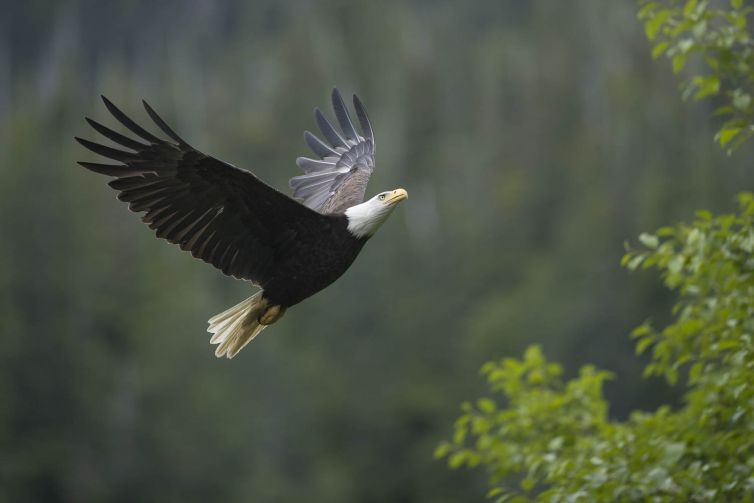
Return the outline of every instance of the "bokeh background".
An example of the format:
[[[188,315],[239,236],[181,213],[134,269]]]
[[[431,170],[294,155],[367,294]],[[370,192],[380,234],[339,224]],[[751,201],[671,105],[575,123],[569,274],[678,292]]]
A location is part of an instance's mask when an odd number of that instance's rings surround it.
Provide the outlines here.
[[[0,501],[64,501],[449,502],[482,500],[485,486],[483,473],[451,472],[431,455],[436,443],[449,435],[460,402],[483,393],[478,367],[487,360],[517,354],[534,342],[571,372],[588,361],[617,373],[607,389],[615,418],[672,399],[678,392],[644,379],[627,332],[650,316],[662,325],[672,302],[652,274],[630,274],[618,266],[626,242],[645,230],[692,217],[694,209],[727,210],[735,192],[752,186],[754,174],[743,155],[728,159],[711,140],[715,126],[706,107],[681,103],[677,80],[664,62],[652,62],[633,1],[303,1],[2,0],[0,22]],[[312,107],[329,108],[329,91],[334,86],[363,98],[376,129],[379,162],[368,193],[404,186],[411,193],[341,281],[295,308],[232,361],[215,359],[205,331],[206,319],[250,294],[250,286],[230,279],[152,235],[97,176],[78,167],[74,161],[95,159],[71,139],[75,135],[98,138],[83,121],[84,115],[114,126],[98,97],[103,93],[140,121],[147,119],[138,101],[145,97],[181,135],[203,150],[250,170],[280,189],[296,172],[294,157],[307,154],[301,131],[314,128]]]

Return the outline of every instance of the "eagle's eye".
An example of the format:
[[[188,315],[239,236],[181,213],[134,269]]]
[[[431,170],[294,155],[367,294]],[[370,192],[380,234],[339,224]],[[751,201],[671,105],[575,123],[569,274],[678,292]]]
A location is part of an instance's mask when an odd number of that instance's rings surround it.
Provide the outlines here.
[[[385,194],[380,194],[382,195],[378,195],[380,196],[378,197],[380,201],[384,200],[386,196]]]

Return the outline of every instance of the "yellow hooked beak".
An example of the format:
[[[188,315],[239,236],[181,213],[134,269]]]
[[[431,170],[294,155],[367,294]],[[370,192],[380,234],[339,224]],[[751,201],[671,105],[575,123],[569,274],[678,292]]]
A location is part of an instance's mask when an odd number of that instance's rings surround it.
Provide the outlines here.
[[[386,202],[390,204],[394,204],[404,200],[408,198],[408,194],[406,190],[402,188],[399,188],[392,191],[388,196]]]

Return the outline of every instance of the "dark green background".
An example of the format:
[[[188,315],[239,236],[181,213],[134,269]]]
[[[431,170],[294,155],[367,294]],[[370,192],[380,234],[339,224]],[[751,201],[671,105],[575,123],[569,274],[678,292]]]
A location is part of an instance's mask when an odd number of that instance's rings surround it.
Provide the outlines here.
[[[476,369],[487,360],[517,353],[534,342],[571,371],[589,361],[618,374],[607,390],[616,418],[675,396],[657,381],[644,381],[627,332],[650,316],[665,321],[671,300],[651,274],[629,274],[618,266],[625,241],[646,230],[691,217],[694,209],[728,210],[733,193],[753,185],[747,152],[729,160],[711,140],[715,126],[706,107],[681,103],[676,80],[665,62],[653,62],[632,1],[367,2],[363,1],[1,1],[0,25],[0,501],[456,502],[482,500],[485,485],[483,473],[451,472],[431,455],[436,442],[449,435],[460,401],[477,397],[483,388]],[[341,281],[295,308],[232,361],[214,359],[205,320],[249,295],[252,290],[158,239],[117,201],[103,178],[76,167],[75,160],[95,160],[71,139],[73,135],[98,138],[84,123],[83,115],[113,125],[97,96],[104,93],[140,122],[147,118],[138,101],[145,97],[181,135],[197,147],[253,172],[280,189],[296,171],[294,157],[307,154],[301,131],[314,128],[311,108],[326,106],[332,85],[363,97],[377,134],[378,164],[368,194],[401,186],[410,194]]]

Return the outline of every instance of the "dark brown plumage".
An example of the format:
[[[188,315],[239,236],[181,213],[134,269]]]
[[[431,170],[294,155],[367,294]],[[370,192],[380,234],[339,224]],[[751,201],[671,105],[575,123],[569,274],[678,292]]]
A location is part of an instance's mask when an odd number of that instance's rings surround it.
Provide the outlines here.
[[[156,234],[229,275],[253,282],[264,291],[210,320],[210,328],[221,345],[218,351],[231,357],[265,326],[277,320],[285,310],[332,283],[349,267],[371,234],[391,210],[393,204],[405,198],[405,190],[384,204],[385,194],[353,214],[353,222],[346,213],[362,202],[367,182],[374,166],[374,139],[371,125],[361,102],[354,95],[354,104],[365,138],[357,133],[338,91],[334,89],[332,98],[335,113],[342,130],[338,132],[318,109],[314,116],[330,146],[306,131],[305,141],[322,160],[299,158],[296,162],[306,173],[291,180],[294,196],[301,199],[300,203],[269,186],[250,173],[198,151],[177,135],[147,103],[143,102],[147,114],[171,141],[159,138],[138,125],[103,96],[104,105],[114,117],[139,139],[127,137],[91,119],[86,119],[95,130],[119,146],[114,148],[76,137],[83,146],[121,164],[78,163],[91,171],[116,178],[108,183],[132,211],[144,213],[142,219]]]

